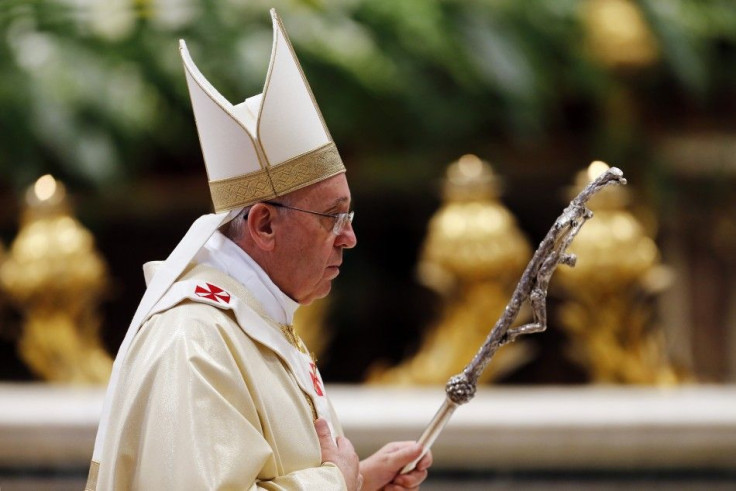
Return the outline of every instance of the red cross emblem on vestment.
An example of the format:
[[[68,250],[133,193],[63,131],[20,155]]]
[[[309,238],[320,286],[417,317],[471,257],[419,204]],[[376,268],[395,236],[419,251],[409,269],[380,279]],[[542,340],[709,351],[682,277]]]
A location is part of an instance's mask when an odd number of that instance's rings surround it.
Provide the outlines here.
[[[319,377],[316,372],[316,366],[314,363],[310,363],[310,367],[311,369],[310,374],[313,384],[314,390],[319,397],[324,395],[320,381]]]
[[[229,293],[222,289],[216,286],[206,282],[206,287],[201,286],[197,285],[195,289],[195,294],[200,297],[209,299],[219,303],[221,301],[226,304],[229,303],[231,297]]]

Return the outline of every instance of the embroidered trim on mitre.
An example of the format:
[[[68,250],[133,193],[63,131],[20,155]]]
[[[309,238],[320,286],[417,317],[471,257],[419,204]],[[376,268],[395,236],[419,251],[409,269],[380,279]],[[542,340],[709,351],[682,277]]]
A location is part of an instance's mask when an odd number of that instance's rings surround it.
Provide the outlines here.
[[[252,173],[223,180],[209,181],[209,185],[213,204],[216,212],[233,209],[249,205],[256,202],[269,200],[315,183],[325,180],[346,170],[334,142],[330,142],[322,147],[273,166],[268,166]]]

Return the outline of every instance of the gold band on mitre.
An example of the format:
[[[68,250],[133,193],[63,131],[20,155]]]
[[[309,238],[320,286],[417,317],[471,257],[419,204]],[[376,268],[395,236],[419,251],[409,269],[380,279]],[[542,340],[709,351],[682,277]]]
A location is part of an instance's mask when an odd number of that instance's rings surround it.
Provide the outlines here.
[[[266,201],[329,178],[345,171],[345,168],[335,144],[331,142],[321,147],[272,167],[267,167],[246,175],[215,181],[210,181],[209,185],[214,208],[217,213],[247,206],[262,201]]]

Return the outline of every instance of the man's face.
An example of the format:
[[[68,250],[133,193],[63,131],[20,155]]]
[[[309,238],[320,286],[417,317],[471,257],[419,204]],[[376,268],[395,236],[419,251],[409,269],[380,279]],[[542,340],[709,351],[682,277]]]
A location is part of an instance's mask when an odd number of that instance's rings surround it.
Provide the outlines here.
[[[274,223],[276,234],[274,253],[279,263],[280,278],[275,279],[282,290],[293,299],[302,304],[309,304],[314,300],[325,296],[330,292],[332,280],[338,276],[343,257],[343,249],[355,247],[357,241],[352,225],[348,223],[337,236],[332,232],[335,219],[289,209],[274,207],[277,214]],[[301,209],[330,214],[349,212],[352,197],[344,173],[289,194],[286,200],[274,200]]]

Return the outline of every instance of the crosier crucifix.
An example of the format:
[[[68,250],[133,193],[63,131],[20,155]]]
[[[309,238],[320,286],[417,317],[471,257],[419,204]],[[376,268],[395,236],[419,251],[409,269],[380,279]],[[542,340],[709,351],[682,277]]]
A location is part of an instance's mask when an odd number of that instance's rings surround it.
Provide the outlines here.
[[[446,399],[418,440],[425,448],[422,455],[402,469],[402,474],[411,471],[432,445],[458,406],[468,402],[474,397],[478,379],[498,349],[522,335],[545,331],[547,327],[546,298],[548,286],[552,275],[558,264],[564,264],[573,268],[576,261],[575,255],[565,252],[585,222],[593,216],[592,212],[585,207],[586,202],[598,191],[610,184],[626,185],[626,181],[620,169],[613,167],[608,169],[584,188],[571,202],[555,222],[539,246],[526,268],[507,306],[475,356],[462,372],[450,378],[445,387]],[[533,322],[516,327],[511,327],[519,312],[522,305],[527,299],[529,301],[533,314]]]

